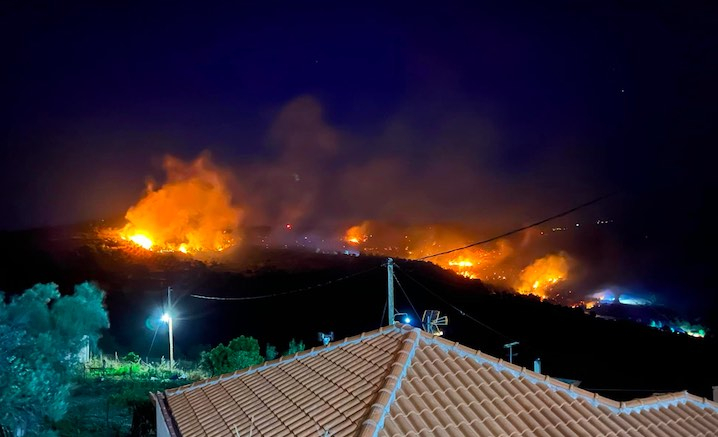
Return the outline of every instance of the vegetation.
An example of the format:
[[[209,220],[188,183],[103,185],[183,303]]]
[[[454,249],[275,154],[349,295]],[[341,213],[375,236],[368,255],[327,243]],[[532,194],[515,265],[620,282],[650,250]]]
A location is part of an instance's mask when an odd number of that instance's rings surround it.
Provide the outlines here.
[[[288,349],[283,355],[285,356],[294,354],[302,351],[305,350],[305,346],[303,342],[301,339],[298,343],[293,337],[289,342]]]
[[[140,356],[136,353],[131,351],[124,357],[124,361],[131,363],[136,364],[140,363]]]
[[[145,436],[154,434],[155,411],[148,394],[185,384],[202,377],[196,370],[181,368],[170,369],[167,363],[155,365],[142,362],[134,363],[127,359],[119,360],[98,358],[89,362],[83,375],[75,379],[67,413],[63,419],[54,424],[55,431],[62,436],[95,436],[120,435]]]
[[[264,359],[260,353],[260,349],[258,341],[251,337],[240,336],[230,341],[227,347],[220,343],[220,344],[209,351],[202,352],[199,367],[211,376],[228,373],[254,365],[262,363]]]
[[[265,357],[267,361],[270,361],[276,359],[278,355],[278,351],[277,351],[276,347],[269,343],[267,343],[265,349]]]
[[[61,296],[56,284],[39,284],[6,302],[4,295],[0,294],[0,379],[4,386],[0,393],[0,427],[18,434],[37,434],[46,429],[49,422],[61,419],[67,411],[72,379],[78,368],[81,350],[97,341],[101,329],[109,326],[108,314],[103,307],[104,292],[88,282],[76,286],[72,295]]]

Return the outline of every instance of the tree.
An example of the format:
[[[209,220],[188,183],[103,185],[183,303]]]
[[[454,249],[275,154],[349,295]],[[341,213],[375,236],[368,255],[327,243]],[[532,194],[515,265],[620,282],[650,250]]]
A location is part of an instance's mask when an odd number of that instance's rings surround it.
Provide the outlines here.
[[[3,383],[3,388],[0,392],[0,427],[19,435],[40,432],[46,420],[58,421],[65,414],[72,376],[80,362],[79,352],[87,342],[95,344],[100,335],[100,330],[110,326],[107,313],[103,306],[104,292],[88,282],[75,286],[73,295],[61,296],[56,284],[39,284],[6,302],[4,294],[0,293],[0,379]]]
[[[265,356],[266,360],[270,361],[275,359],[278,355],[278,353],[277,348],[273,345],[269,343],[267,343],[265,349]]]
[[[131,364],[136,364],[140,363],[141,359],[139,355],[131,350],[124,358],[124,362],[125,361]]]
[[[221,343],[217,346],[209,351],[202,352],[199,366],[213,376],[225,373],[228,373],[254,365],[262,363],[264,359],[261,355],[258,341],[251,337],[240,336],[229,342],[228,346],[225,346]]]
[[[293,338],[289,341],[288,349],[284,354],[284,356],[289,355],[291,355],[302,351],[306,348],[304,344],[301,340],[298,342]]]

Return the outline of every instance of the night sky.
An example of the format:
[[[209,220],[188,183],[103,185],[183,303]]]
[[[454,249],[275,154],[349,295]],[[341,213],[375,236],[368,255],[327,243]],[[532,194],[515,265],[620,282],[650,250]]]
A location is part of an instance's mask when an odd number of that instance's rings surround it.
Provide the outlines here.
[[[247,221],[254,225],[285,216],[283,197],[301,198],[301,213],[291,217],[307,229],[365,219],[447,221],[480,224],[488,233],[522,225],[609,192],[620,194],[584,213],[584,219],[615,218],[630,231],[615,244],[630,251],[643,236],[640,250],[659,260],[635,275],[661,270],[676,280],[690,276],[703,295],[711,294],[708,243],[716,216],[708,211],[715,196],[714,149],[718,135],[718,8],[714,2],[667,3],[547,2],[366,3],[320,2],[203,5],[168,2],[141,5],[124,2],[96,5],[9,2],[0,7],[3,64],[0,169],[0,229],[13,230],[122,215],[139,198],[149,177],[162,181],[162,160],[167,153],[188,161],[209,150],[214,162],[232,174],[237,204],[247,205]],[[676,272],[666,273],[665,265],[676,266]]]

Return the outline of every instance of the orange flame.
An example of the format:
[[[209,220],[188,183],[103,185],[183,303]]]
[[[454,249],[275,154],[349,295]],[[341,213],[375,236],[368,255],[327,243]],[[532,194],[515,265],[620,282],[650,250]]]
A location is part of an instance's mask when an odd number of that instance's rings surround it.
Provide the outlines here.
[[[388,225],[372,221],[365,221],[360,224],[349,228],[343,236],[343,241],[353,245],[361,246],[366,252],[390,256],[397,256],[412,259],[420,259],[425,256],[468,244],[472,241],[463,231],[447,225],[413,226],[405,227]],[[449,254],[429,259],[429,261],[469,279],[504,280],[505,278],[496,267],[513,251],[505,240],[501,240],[486,248],[472,248],[461,252],[459,256],[455,254]]]
[[[369,224],[368,222],[364,222],[359,225],[353,226],[347,230],[344,237],[344,241],[351,244],[356,245],[367,242],[369,238],[368,228]]]
[[[550,254],[536,260],[522,271],[515,287],[518,292],[525,294],[534,294],[543,298],[549,297],[549,293],[556,284],[567,279],[569,271],[569,258],[563,253],[557,254]]]
[[[125,217],[128,222],[118,233],[122,238],[148,250],[165,251],[179,251],[185,253],[191,253],[205,251],[220,251],[236,244],[237,230],[241,217],[241,210],[232,204],[230,191],[227,187],[223,174],[212,164],[208,155],[203,154],[193,162],[186,163],[172,157],[166,157],[164,165],[167,175],[167,182],[160,188],[156,190],[149,187],[145,196],[135,205],[128,210]]]

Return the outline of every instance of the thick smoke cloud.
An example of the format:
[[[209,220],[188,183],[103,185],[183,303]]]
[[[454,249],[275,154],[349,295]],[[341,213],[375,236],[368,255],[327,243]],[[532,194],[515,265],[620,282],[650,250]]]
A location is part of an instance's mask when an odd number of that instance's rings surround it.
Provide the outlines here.
[[[561,208],[574,199],[581,199],[583,183],[579,172],[553,168],[551,156],[538,155],[513,159],[511,151],[506,149],[498,128],[487,118],[471,113],[453,113],[428,122],[417,117],[401,114],[388,120],[382,130],[373,135],[360,136],[337,127],[327,120],[320,102],[311,96],[304,96],[291,101],[281,109],[269,130],[267,142],[271,158],[248,165],[239,163],[241,199],[248,204],[247,221],[278,226],[288,223],[303,227],[343,226],[374,219],[412,225],[442,222],[459,223],[481,234],[525,223],[554,208]],[[574,189],[559,197],[551,192],[568,180]]]
[[[578,140],[564,137],[545,147],[514,147],[511,132],[497,121],[471,111],[444,114],[409,108],[389,117],[381,127],[360,135],[333,120],[317,98],[301,95],[278,110],[266,131],[263,157],[227,163],[216,156],[217,167],[204,155],[191,165],[170,159],[166,163],[169,187],[180,180],[191,180],[196,169],[211,169],[204,173],[220,183],[208,185],[218,187],[237,225],[224,223],[221,228],[237,228],[249,236],[258,225],[269,230],[273,244],[293,244],[306,237],[325,250],[356,249],[389,255],[416,258],[478,241],[532,222],[582,202],[606,190],[605,180],[596,177],[594,148],[581,146]],[[494,243],[432,260],[467,277],[474,277],[542,295],[571,290],[579,298],[594,291],[607,282],[619,283],[628,277],[636,285],[631,266],[650,263],[647,259],[633,260],[623,249],[621,239],[601,228],[610,209],[603,205]],[[359,242],[351,242],[347,230],[360,228]],[[534,287],[536,281],[549,287]]]

